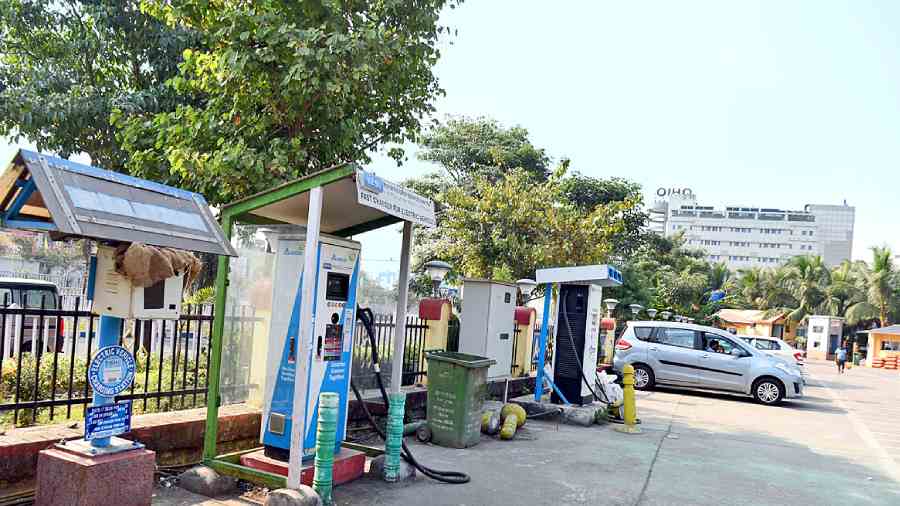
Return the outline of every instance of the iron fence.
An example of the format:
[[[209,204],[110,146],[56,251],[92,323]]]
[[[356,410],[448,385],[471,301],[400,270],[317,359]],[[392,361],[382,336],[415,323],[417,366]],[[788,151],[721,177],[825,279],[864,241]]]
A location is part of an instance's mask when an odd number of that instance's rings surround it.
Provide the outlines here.
[[[81,419],[92,398],[87,378],[88,363],[98,347],[99,317],[91,313],[90,304],[74,296],[70,301],[62,297],[57,308],[45,298],[40,304],[9,304],[7,300],[0,304],[0,425],[23,426],[54,422],[63,419]],[[132,400],[135,414],[206,406],[209,364],[209,345],[213,319],[212,305],[184,305],[179,320],[123,320],[119,343],[135,354],[136,370],[134,383],[116,400]],[[407,318],[402,380],[404,385],[420,382],[425,375],[425,342],[427,323],[412,315]],[[226,330],[240,337],[241,349],[230,351],[241,355],[242,364],[252,351],[254,329],[265,319],[257,317],[253,308],[247,306],[230,312],[225,319]],[[370,345],[364,329],[358,326],[353,353],[353,376],[374,387],[374,370]],[[375,315],[376,341],[382,361],[382,371],[388,376],[393,363],[392,352],[395,323],[393,315]],[[250,389],[249,371],[223,370],[222,398],[234,402],[245,400]]]
[[[532,344],[531,357],[530,372],[536,372],[537,368],[537,351],[540,341],[541,328],[539,323],[534,326]],[[554,326],[550,325],[548,328],[545,356],[545,364],[553,364],[553,359],[554,343],[555,335]]]
[[[402,362],[402,386],[411,385],[419,382],[426,376],[425,363],[425,340],[427,328],[426,321],[416,316],[407,316],[404,355]],[[365,389],[375,388],[375,371],[371,344],[362,325],[358,324],[356,329],[354,346],[352,378]],[[394,315],[376,315],[374,325],[376,346],[380,362],[380,368],[383,378],[389,378],[394,362],[392,355],[394,334],[396,328]]]

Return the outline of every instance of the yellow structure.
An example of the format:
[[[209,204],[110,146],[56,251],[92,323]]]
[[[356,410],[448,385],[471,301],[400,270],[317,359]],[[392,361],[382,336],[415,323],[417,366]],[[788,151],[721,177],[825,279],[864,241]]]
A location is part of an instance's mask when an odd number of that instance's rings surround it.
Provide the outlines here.
[[[636,424],[637,417],[636,414],[635,395],[634,382],[634,369],[632,365],[626,364],[623,368],[623,381],[624,425],[616,428],[617,431],[630,434],[640,434],[641,430]]]
[[[870,368],[874,358],[887,358],[896,356],[900,356],[900,325],[893,325],[867,331],[868,337],[866,364]]]
[[[420,302],[419,313],[420,318],[426,321],[427,327],[424,340],[424,350],[427,352],[433,350],[447,351],[448,338],[449,332],[449,324],[452,308],[450,301],[446,299],[424,299]],[[427,384],[427,359],[422,365],[422,370],[426,372],[421,381],[423,384]]]
[[[743,335],[766,337],[778,337],[792,344],[796,337],[797,324],[789,320],[786,313],[768,313],[767,311],[753,310],[721,309],[716,314],[719,327],[736,334]]]
[[[531,370],[533,343],[534,328],[536,323],[536,310],[529,307],[517,307],[515,311],[515,320],[516,328],[514,348],[513,365],[512,376],[517,377],[529,374]]]

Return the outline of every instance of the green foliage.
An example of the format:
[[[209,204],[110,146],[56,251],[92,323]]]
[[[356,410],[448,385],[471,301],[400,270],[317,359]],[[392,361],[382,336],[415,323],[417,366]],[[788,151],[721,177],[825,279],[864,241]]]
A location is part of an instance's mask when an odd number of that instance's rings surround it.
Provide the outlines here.
[[[537,180],[545,180],[549,174],[550,160],[543,149],[535,147],[530,141],[527,130],[521,127],[505,128],[495,120],[487,118],[480,118],[450,117],[445,123],[436,125],[421,136],[419,159],[436,163],[445,170],[455,185],[467,186],[473,184],[479,175],[493,182],[499,180],[508,172],[514,169],[520,169]],[[434,195],[427,191],[425,195]]]
[[[456,6],[457,0],[355,2],[276,0],[210,3],[206,0],[144,0],[143,9],[173,28],[198,33],[201,47],[185,50],[179,73],[167,83],[178,94],[203,99],[199,104],[188,103],[158,114],[114,112],[113,124],[121,129],[119,138],[130,157],[127,167],[133,174],[203,193],[212,204],[226,203],[285,181],[343,162],[368,161],[368,151],[385,143],[401,143],[415,138],[423,116],[433,112],[432,100],[442,92],[431,69],[439,57],[438,40],[450,31],[437,22],[443,6]],[[393,150],[391,154],[399,159],[403,154]]]
[[[532,276],[536,268],[601,263],[609,258],[617,235],[625,228],[623,215],[637,204],[632,201],[613,202],[585,211],[564,198],[560,182],[566,170],[563,165],[547,181],[536,183],[527,171],[515,169],[495,182],[484,176],[476,176],[471,192],[459,187],[450,189],[444,196],[447,209],[436,235],[439,239],[435,252],[467,276],[512,281],[519,278]]]
[[[195,305],[208,304],[213,304],[215,299],[215,288],[211,286],[207,286],[194,291],[194,292],[189,295],[185,296],[183,302],[187,304]]]
[[[169,28],[156,19],[141,12],[138,0],[106,0],[54,2],[27,0],[8,0],[0,3],[0,135],[12,135],[17,142],[21,136],[37,144],[39,149],[54,151],[65,157],[84,151],[98,164],[111,170],[123,170],[126,159],[110,123],[110,115],[114,108],[130,114],[148,114],[171,109],[185,100],[176,90],[164,86],[165,81],[176,74],[182,51],[198,42],[192,32],[182,27]]]
[[[22,259],[39,263],[43,273],[49,273],[54,268],[75,269],[86,266],[83,250],[84,241],[68,242],[50,242],[45,235],[39,234],[19,235],[10,237],[14,246],[9,252]]]

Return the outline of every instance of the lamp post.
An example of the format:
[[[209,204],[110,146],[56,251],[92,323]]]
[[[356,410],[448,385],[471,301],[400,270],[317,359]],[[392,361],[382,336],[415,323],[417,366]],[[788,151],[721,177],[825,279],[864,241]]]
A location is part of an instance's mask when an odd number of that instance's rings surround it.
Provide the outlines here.
[[[667,320],[672,316],[672,312],[667,310],[665,311],[660,312],[660,316],[663,320]]]
[[[537,285],[536,281],[530,279],[524,278],[516,281],[516,284],[523,298],[523,304],[527,303]]]
[[[646,311],[651,320],[655,319],[656,316],[658,312],[658,310],[652,308],[648,308]]]
[[[639,314],[644,308],[642,305],[638,304],[631,304],[628,306],[632,313],[632,314],[635,318],[636,319]]]
[[[433,260],[424,264],[425,273],[428,275],[432,282],[433,288],[433,296],[437,298],[439,295],[439,287],[442,282],[451,269],[450,264],[439,260]]]

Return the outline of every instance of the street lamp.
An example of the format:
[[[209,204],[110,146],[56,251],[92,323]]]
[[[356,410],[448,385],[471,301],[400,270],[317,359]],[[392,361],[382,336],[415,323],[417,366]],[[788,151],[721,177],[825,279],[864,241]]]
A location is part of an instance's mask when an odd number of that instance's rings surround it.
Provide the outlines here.
[[[516,281],[516,284],[523,297],[526,303],[530,298],[530,297],[537,285],[536,281],[530,279],[524,278]]]
[[[642,305],[638,304],[631,304],[628,306],[631,311],[633,316],[637,317],[639,314],[644,308]]]
[[[646,311],[651,320],[655,319],[656,316],[658,312],[658,310],[651,308],[649,309],[646,310]]]
[[[611,317],[613,312],[619,303],[619,300],[611,298],[608,298],[602,301],[605,304],[608,311],[608,316]]]
[[[425,274],[431,279],[433,287],[433,292],[435,297],[439,297],[439,287],[442,282],[451,269],[451,265],[445,262],[438,260],[433,260],[424,264]]]
[[[660,312],[660,315],[663,320],[667,320],[672,316],[672,312],[668,311],[664,311]]]

